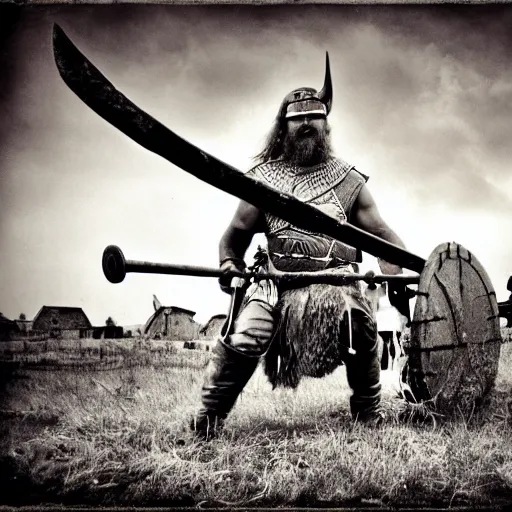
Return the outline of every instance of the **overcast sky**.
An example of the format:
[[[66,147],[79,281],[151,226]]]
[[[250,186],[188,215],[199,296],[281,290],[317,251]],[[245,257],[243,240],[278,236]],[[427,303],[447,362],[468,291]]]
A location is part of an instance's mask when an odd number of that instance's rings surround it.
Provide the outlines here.
[[[512,8],[508,6],[358,6],[205,7],[121,5],[115,6],[36,7],[24,12],[14,33],[3,46],[0,64],[4,73],[0,103],[0,310],[11,319],[24,312],[30,320],[43,305],[80,306],[95,325],[102,325],[109,315],[122,325],[144,323],[153,311],[151,295],[156,294],[161,303],[193,309],[199,322],[226,310],[229,303],[214,279],[129,274],[122,284],[111,285],[102,274],[101,257],[105,245],[118,244],[129,259],[218,266],[218,241],[231,218],[238,200],[201,182],[139,146],[94,114],[69,90],[57,73],[51,46],[52,23],[58,22],[74,42],[121,91],[139,106],[192,143],[244,171],[251,167],[251,157],[260,150],[284,94],[299,86],[322,87],[325,50],[330,52],[335,97],[330,118],[334,151],[370,177],[368,185],[386,221],[401,236],[410,251],[427,258],[438,244],[455,240],[471,250],[488,271],[500,301],[507,299],[506,282],[512,271],[512,176],[509,170],[512,154]],[[374,258],[366,257],[363,269],[376,267]]]

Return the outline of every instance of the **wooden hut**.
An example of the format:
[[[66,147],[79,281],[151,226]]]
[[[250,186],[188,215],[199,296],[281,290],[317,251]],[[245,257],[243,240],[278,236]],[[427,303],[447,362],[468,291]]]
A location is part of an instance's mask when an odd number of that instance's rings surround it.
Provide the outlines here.
[[[124,337],[124,328],[121,326],[110,325],[101,326],[93,327],[92,332],[92,339],[118,339]]]
[[[18,326],[19,332],[22,336],[29,336],[30,334],[33,329],[33,321],[28,320],[16,319],[18,320],[14,320],[17,326]]]
[[[218,314],[211,317],[205,325],[200,329],[199,334],[199,339],[212,340],[216,339],[220,334],[222,328],[226,320],[227,315],[223,314]]]
[[[11,320],[7,318],[0,312],[0,341],[8,341],[16,337],[19,332],[19,328],[15,321]]]
[[[49,333],[52,338],[57,338],[76,339],[86,337],[92,328],[91,324],[89,320],[82,309],[77,307],[43,306],[33,320],[32,327],[32,331]]]
[[[188,341],[197,339],[200,326],[193,318],[196,312],[175,306],[166,307],[161,305],[148,320],[144,328],[144,335],[154,339],[164,339],[171,340]]]

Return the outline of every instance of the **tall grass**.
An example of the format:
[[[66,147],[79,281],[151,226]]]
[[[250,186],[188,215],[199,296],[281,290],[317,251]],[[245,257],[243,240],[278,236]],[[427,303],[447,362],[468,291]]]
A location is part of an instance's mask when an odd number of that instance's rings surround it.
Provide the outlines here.
[[[80,371],[85,369],[94,370],[109,370],[134,366],[191,366],[203,368],[211,355],[204,350],[183,350],[183,342],[153,340],[140,338],[130,339],[114,340],[78,339],[74,340],[54,339],[41,342],[33,342],[22,340],[7,342],[0,342],[0,364],[5,362],[5,366],[23,368],[28,370],[57,371],[68,369]]]
[[[3,484],[19,493],[10,502],[46,501],[87,504],[224,506],[421,505],[436,506],[501,505],[512,497],[512,447],[510,402],[512,349],[505,345],[496,387],[483,410],[447,421],[421,423],[390,413],[390,422],[376,429],[352,423],[348,407],[349,392],[343,367],[322,380],[305,379],[297,390],[271,389],[259,368],[239,399],[219,438],[207,444],[196,443],[188,431],[188,422],[198,407],[203,373],[202,368],[182,365],[131,366],[107,372],[81,371],[42,372],[18,370],[18,377],[7,382],[2,409],[11,413],[3,457]],[[385,371],[383,404],[392,413],[405,408],[395,399],[394,376]]]

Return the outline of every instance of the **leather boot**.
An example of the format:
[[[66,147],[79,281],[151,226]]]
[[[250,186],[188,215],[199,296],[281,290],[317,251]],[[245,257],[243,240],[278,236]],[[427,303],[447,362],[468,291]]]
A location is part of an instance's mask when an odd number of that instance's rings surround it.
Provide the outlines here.
[[[239,395],[253,374],[259,362],[259,358],[247,356],[234,351],[218,340],[213,352],[212,358],[208,365],[206,375],[201,394],[202,406],[195,418],[191,422],[190,427],[195,433],[196,438],[203,440],[210,440],[220,431],[227,416],[233,407]]]

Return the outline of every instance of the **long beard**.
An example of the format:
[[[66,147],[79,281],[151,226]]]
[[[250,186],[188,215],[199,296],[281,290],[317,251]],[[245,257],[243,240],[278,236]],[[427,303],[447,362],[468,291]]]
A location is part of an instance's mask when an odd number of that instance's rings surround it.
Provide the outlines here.
[[[285,160],[302,167],[307,167],[319,164],[325,162],[332,152],[330,142],[330,138],[328,129],[319,131],[311,127],[312,132],[306,135],[300,130],[293,136],[287,134],[284,141],[283,156]]]

